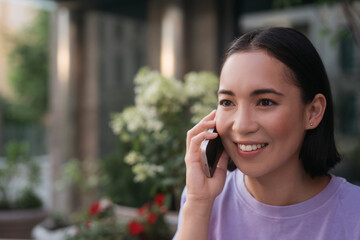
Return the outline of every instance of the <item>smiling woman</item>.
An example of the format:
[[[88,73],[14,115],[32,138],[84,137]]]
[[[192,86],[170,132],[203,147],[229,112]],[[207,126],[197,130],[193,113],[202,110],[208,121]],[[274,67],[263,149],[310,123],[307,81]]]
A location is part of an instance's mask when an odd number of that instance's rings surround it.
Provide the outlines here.
[[[237,53],[228,58],[222,70],[219,95],[219,106],[217,112],[217,128],[227,152],[237,167],[249,177],[256,177],[258,181],[263,180],[268,182],[268,177],[274,174],[279,175],[283,172],[289,174],[297,173],[304,175],[300,170],[304,170],[298,160],[301,144],[304,138],[308,124],[310,118],[316,108],[317,114],[323,115],[325,104],[315,106],[321,94],[315,99],[314,103],[307,105],[302,101],[300,89],[287,79],[283,73],[287,67],[279,61],[263,51],[244,52]],[[247,151],[253,145],[259,145],[264,146],[253,151]],[[232,89],[231,95],[221,93],[223,89]],[[224,100],[232,103],[224,105]],[[244,66],[239,68],[236,66]]]
[[[335,147],[333,119],[333,105],[328,78],[321,60],[315,48],[303,34],[288,28],[267,28],[250,32],[235,40],[227,52],[221,73],[218,95],[218,108],[207,116],[188,132],[185,161],[187,166],[186,187],[183,193],[178,229],[174,239],[240,239],[272,239],[360,239],[360,224],[358,220],[360,213],[360,188],[349,183],[344,179],[328,173],[341,159]],[[217,138],[217,134],[211,134],[204,130],[216,127],[225,148],[213,178],[207,178],[201,168],[201,154],[199,147],[204,140]]]

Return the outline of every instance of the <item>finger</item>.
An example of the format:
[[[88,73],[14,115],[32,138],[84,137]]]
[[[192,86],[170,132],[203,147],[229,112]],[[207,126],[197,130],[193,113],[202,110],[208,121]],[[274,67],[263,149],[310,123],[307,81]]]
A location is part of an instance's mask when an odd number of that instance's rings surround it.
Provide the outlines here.
[[[208,129],[213,128],[214,128],[216,123],[215,120],[210,120],[212,121],[204,122],[199,123],[190,130],[188,131],[187,136],[187,142],[186,146],[188,150],[190,143],[193,137],[195,137]]]
[[[215,139],[218,135],[218,133],[213,133],[206,131],[205,131],[192,138],[188,148],[187,151],[187,156],[193,155],[195,156],[198,154],[200,154],[201,146],[202,142],[207,139]],[[193,157],[190,159],[187,160],[189,161],[199,161],[199,158]],[[185,158],[185,159],[186,160],[188,157]]]
[[[190,131],[196,133],[193,135],[197,135],[196,131],[199,131],[199,126],[200,127],[203,128],[200,130],[200,132],[205,130],[204,129],[209,128],[209,124],[211,128],[212,123],[216,123],[215,119],[214,119],[216,115],[216,110],[214,110],[206,116],[202,119],[201,118],[200,122],[195,125]]]
[[[216,110],[213,110],[212,112],[205,117],[197,124],[191,129],[187,132],[187,140],[186,145],[188,149],[190,142],[192,138],[193,137],[206,130],[207,129],[216,127],[215,126],[216,122],[214,119],[216,114]]]
[[[215,109],[211,111],[208,115],[203,118],[205,120],[214,120],[214,119],[216,115],[216,109]]]

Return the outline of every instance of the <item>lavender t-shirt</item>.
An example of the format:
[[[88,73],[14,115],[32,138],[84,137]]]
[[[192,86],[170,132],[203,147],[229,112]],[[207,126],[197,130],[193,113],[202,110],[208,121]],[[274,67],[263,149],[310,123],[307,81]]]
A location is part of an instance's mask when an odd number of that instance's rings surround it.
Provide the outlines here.
[[[243,175],[238,169],[228,173],[224,189],[220,195],[215,200],[210,220],[209,235],[209,239],[224,240],[241,239],[250,240],[254,239],[279,240],[311,240],[315,239],[338,240],[360,240],[360,187],[348,183],[345,179],[332,175],[330,182],[324,190],[312,198],[302,203],[286,206],[273,206],[264,204],[256,200],[247,190],[244,184]],[[186,199],[186,188],[182,196],[182,206]],[[180,208],[179,223],[181,223],[182,213]]]

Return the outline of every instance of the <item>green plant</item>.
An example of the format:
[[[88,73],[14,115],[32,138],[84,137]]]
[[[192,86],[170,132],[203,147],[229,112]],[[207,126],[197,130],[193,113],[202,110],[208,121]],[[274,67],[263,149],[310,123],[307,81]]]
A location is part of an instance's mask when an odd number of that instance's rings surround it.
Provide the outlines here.
[[[39,173],[40,169],[36,162],[28,156],[29,148],[27,142],[21,142],[13,141],[8,143],[5,147],[5,157],[3,161],[0,165],[0,209],[27,208],[32,208],[41,207],[42,203],[39,197],[35,194],[34,190],[35,186],[39,183]],[[21,189],[17,195],[11,196],[10,192],[11,184],[21,173],[22,176],[26,176],[26,185]]]
[[[98,164],[89,163],[89,161],[83,161],[74,158],[67,161],[62,170],[61,177],[55,184],[55,190],[60,192],[67,188],[71,188],[83,196],[90,192],[98,191],[99,195],[107,197],[116,204],[134,207],[140,206],[143,202],[148,201],[151,197],[148,190],[152,185],[145,183],[133,182],[134,175],[131,170],[131,167],[122,161],[118,161],[125,155],[117,150],[98,161],[97,162]],[[88,177],[84,174],[87,173]]]
[[[19,196],[16,200],[14,204],[15,208],[36,208],[42,206],[42,202],[35,192],[31,188],[27,187],[26,186],[21,192]]]
[[[119,161],[119,159],[123,159],[125,150],[120,143],[118,149],[112,153],[103,158],[99,161],[100,173],[100,185],[101,193],[105,196],[111,199],[114,203],[127,206],[135,207],[139,206],[145,202],[150,200],[151,197],[149,193],[149,189],[153,186],[151,182],[134,182],[133,180],[135,176],[131,170],[131,166],[127,164],[123,161]]]
[[[9,37],[12,44],[8,59],[9,63],[8,81],[15,95],[11,100],[7,100],[4,105],[4,118],[5,122],[14,122],[25,123],[36,122],[43,116],[47,109],[47,100],[49,69],[49,59],[48,48],[49,50],[50,22],[49,13],[41,10],[30,24],[25,27],[21,33]]]
[[[99,188],[99,183],[101,176],[100,170],[96,164],[88,161],[81,161],[75,158],[73,158],[66,162],[63,168],[62,175],[61,179],[56,182],[56,190],[63,191],[65,188],[72,187],[78,192],[82,194],[86,194],[86,192]],[[85,176],[86,172],[90,177]]]
[[[128,107],[121,113],[113,114],[111,124],[114,133],[119,136],[121,147],[124,154],[122,161],[131,166],[135,182],[145,182],[153,186],[149,193],[160,191],[171,193],[175,200],[174,203],[177,207],[185,181],[185,168],[184,161],[186,134],[189,129],[203,117],[216,107],[217,101],[218,78],[210,72],[189,73],[184,77],[184,81],[164,77],[158,72],[143,68],[138,73],[135,78],[135,106]]]

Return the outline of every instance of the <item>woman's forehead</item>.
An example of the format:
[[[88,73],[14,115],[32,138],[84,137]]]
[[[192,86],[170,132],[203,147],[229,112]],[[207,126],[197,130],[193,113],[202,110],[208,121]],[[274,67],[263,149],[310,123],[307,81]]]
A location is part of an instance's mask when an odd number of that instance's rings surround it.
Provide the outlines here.
[[[238,69],[236,70],[242,69],[245,67],[249,68],[249,70],[259,70],[260,67],[265,67],[270,64],[275,66],[276,65],[284,65],[280,61],[263,50],[253,50],[251,51],[243,51],[237,52],[228,57],[223,66],[222,71],[227,70],[230,68]]]
[[[225,63],[221,72],[220,79],[220,85],[224,84],[228,85],[231,84],[259,84],[270,85],[294,84],[293,78],[293,74],[291,74],[291,71],[287,66],[277,59],[268,54],[264,51],[257,50],[255,51],[239,52],[232,55],[227,59]]]

